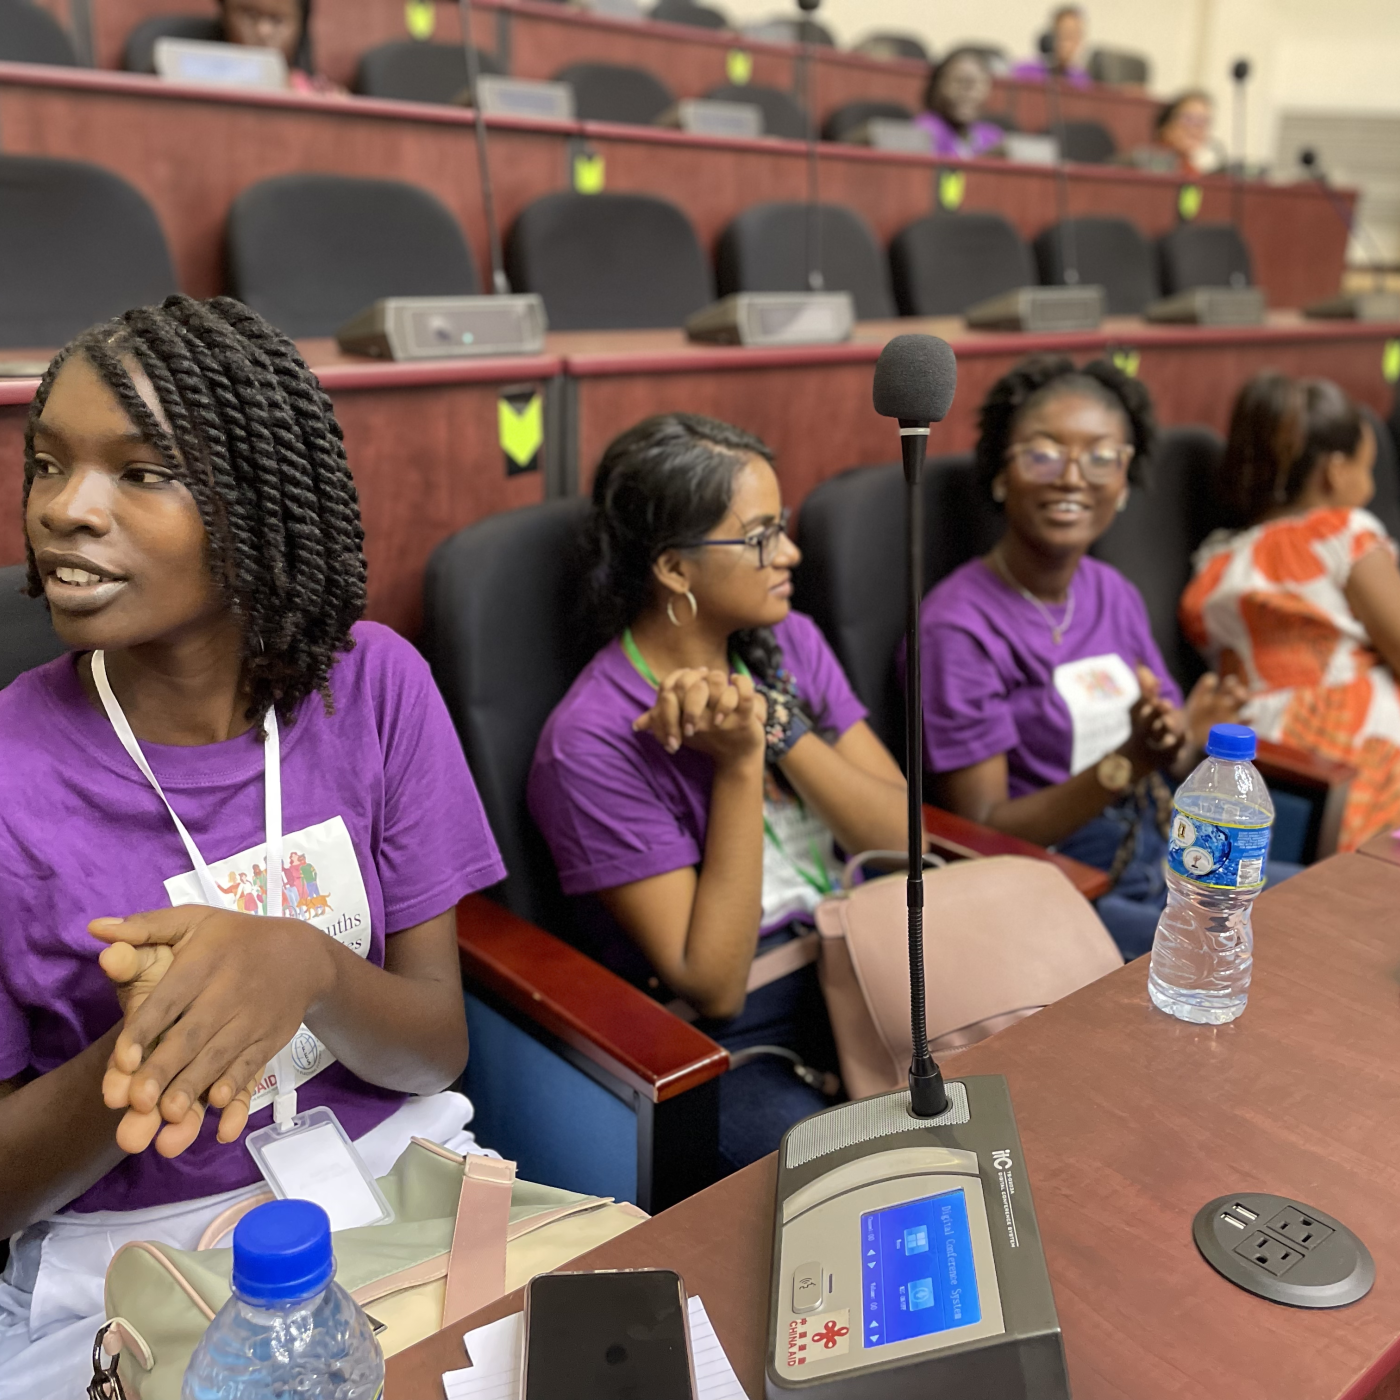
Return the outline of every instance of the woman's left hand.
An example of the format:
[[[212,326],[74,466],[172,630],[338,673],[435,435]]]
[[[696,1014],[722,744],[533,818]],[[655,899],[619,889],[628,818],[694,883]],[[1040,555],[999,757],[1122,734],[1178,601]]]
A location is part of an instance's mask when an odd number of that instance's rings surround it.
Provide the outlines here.
[[[1196,755],[1204,748],[1211,727],[1217,724],[1238,722],[1241,711],[1248,698],[1248,691],[1239,678],[1233,675],[1222,678],[1214,673],[1207,673],[1200,678],[1188,696],[1183,712],[1186,739],[1191,752]]]
[[[115,982],[151,982],[168,948],[172,958],[142,997],[131,996],[103,1086],[108,1107],[128,1109],[117,1131],[117,1143],[128,1152],[140,1152],[156,1137],[157,1152],[175,1157],[193,1141],[203,1117],[202,1099],[221,1112],[220,1141],[233,1141],[245,1125],[250,1087],[266,1065],[291,1038],[333,978],[328,940],[296,919],[274,919],[189,904],[116,919],[94,919],[88,931],[110,945],[99,959]]]

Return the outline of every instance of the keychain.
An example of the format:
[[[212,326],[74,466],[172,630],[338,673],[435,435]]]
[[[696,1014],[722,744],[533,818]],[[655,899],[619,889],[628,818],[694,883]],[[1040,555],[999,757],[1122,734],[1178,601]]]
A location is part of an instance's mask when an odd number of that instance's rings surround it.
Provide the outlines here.
[[[92,1355],[93,1377],[86,1390],[87,1400],[127,1400],[127,1394],[118,1373],[119,1354],[113,1353],[108,1359],[104,1343],[114,1324],[108,1321],[99,1329],[94,1340]]]

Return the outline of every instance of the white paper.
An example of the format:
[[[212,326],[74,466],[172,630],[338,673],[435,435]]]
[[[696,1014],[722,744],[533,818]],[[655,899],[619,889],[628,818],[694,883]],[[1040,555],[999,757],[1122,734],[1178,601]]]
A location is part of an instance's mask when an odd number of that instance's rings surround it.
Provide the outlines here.
[[[312,1201],[327,1211],[333,1231],[375,1223],[383,1218],[383,1211],[354,1158],[347,1151],[345,1141],[330,1123],[324,1123],[263,1142],[262,1153],[285,1197]]]
[[[464,1334],[464,1344],[474,1364],[469,1368],[445,1373],[442,1379],[447,1400],[521,1400],[524,1341],[524,1315],[517,1313]],[[688,1297],[688,1310],[699,1400],[748,1400],[698,1296]]]

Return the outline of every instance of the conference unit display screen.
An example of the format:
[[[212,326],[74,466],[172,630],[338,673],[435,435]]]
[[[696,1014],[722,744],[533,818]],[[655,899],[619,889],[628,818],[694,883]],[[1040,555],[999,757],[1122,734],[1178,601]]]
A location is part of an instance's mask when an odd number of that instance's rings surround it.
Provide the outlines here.
[[[977,1323],[982,1318],[965,1193],[960,1188],[861,1215],[863,1282],[864,1345],[868,1348],[930,1335]]]

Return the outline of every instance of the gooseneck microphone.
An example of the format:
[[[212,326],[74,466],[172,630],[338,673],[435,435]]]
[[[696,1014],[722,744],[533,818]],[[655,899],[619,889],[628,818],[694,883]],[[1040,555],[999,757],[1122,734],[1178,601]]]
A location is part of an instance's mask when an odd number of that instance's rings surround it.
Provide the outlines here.
[[[912,1113],[920,1118],[936,1117],[947,1110],[948,1100],[941,1071],[929,1052],[926,1017],[923,941],[923,801],[922,686],[919,619],[923,580],[923,529],[922,472],[931,424],[945,418],[956,390],[957,368],[954,352],[944,340],[928,335],[908,334],[895,337],[884,347],[875,369],[872,400],[876,413],[899,421],[906,490],[906,747],[908,810],[908,937],[913,1055],[909,1075]]]
[[[472,39],[471,25],[472,11],[471,0],[458,0],[459,13],[474,120],[474,127],[484,219],[487,227],[492,289],[496,296],[510,295],[511,289],[504,267],[500,231],[495,213],[493,188],[490,170],[485,117],[482,108],[479,85],[480,69],[477,51]]]
[[[1252,69],[1249,59],[1241,58],[1234,62],[1230,71],[1232,82],[1232,155],[1231,166],[1234,179],[1232,194],[1232,221],[1242,235],[1243,204],[1247,166],[1247,85]]]
[[[807,210],[805,259],[808,291],[823,292],[825,287],[822,265],[822,239],[817,140],[818,136],[813,77],[813,45],[806,16],[816,13],[821,0],[797,0],[803,17],[799,22],[800,46],[799,50],[800,78],[799,86],[806,115]]]
[[[1046,60],[1046,93],[1052,130],[1057,144],[1057,154],[1055,163],[1058,236],[1064,285],[1078,286],[1080,279],[1077,257],[1077,238],[1069,218],[1069,193],[1065,151],[1066,131],[1060,99],[1060,75],[1055,61],[1053,33],[1047,32],[1040,36],[1039,47]]]
[[[1334,211],[1350,236],[1354,236],[1363,247],[1370,264],[1375,290],[1380,291],[1383,287],[1385,257],[1369,231],[1352,210],[1348,208],[1330,181],[1315,149],[1306,146],[1298,152],[1298,160],[1310,178],[1324,193]]]

